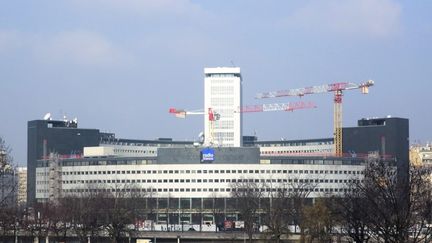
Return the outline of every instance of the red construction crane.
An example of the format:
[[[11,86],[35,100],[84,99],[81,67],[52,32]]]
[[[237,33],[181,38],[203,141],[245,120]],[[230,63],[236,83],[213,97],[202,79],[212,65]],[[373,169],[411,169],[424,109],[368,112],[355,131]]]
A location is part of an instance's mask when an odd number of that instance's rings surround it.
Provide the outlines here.
[[[300,102],[280,103],[269,104],[251,105],[243,106],[238,110],[233,112],[249,113],[252,112],[257,112],[280,111],[292,111],[302,109],[316,108],[316,105],[312,102],[308,102],[298,101]],[[182,109],[170,108],[169,113],[173,114],[179,118],[184,118],[188,115],[203,115],[206,113],[202,110],[196,110],[190,111]],[[213,114],[220,115],[209,107],[208,115],[209,113],[209,121],[210,119],[210,110]]]
[[[281,103],[269,104],[253,105],[243,106],[236,111],[235,112],[247,113],[256,112],[281,111],[292,111],[302,109],[316,108],[316,105],[312,102],[308,102],[298,101],[300,102]],[[220,119],[220,114],[216,111],[209,107],[207,113],[202,110],[189,111],[182,109],[170,108],[168,113],[174,114],[178,118],[184,118],[189,115],[208,115],[208,119],[210,122],[210,137],[209,141],[213,141],[213,134],[215,120],[216,121]]]
[[[269,98],[291,96],[299,96],[301,97],[305,95],[332,92],[334,93],[334,138],[335,152],[336,156],[342,156],[343,153],[342,146],[342,92],[345,90],[360,89],[363,94],[367,94],[369,91],[369,87],[374,85],[374,80],[369,80],[359,84],[348,82],[343,82],[309,87],[296,89],[292,89],[270,92],[266,92],[257,94],[256,98],[260,99],[265,98]]]

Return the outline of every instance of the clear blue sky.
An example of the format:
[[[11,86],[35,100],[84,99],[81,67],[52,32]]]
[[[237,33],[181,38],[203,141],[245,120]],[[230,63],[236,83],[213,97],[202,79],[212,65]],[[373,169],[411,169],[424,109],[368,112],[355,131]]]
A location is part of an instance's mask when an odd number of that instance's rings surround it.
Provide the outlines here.
[[[195,116],[184,120],[176,119],[167,113],[169,107],[195,109],[203,107],[203,67],[231,66],[231,61],[241,68],[243,76],[243,103],[248,104],[296,101],[296,97],[267,100],[255,100],[254,95],[259,92],[345,81],[358,82],[369,79],[375,80],[376,84],[366,97],[356,90],[344,93],[344,126],[355,126],[358,118],[369,117],[396,116],[410,119],[410,140],[432,141],[431,128],[432,114],[429,101],[432,88],[432,1],[358,0],[267,1],[239,0],[214,1],[162,0],[79,0],[51,1],[40,0],[36,1],[2,1],[0,9],[0,133],[12,148],[16,162],[26,164],[27,121],[42,118],[48,111],[60,120],[65,113],[69,118],[78,117],[80,128],[98,128],[116,133],[118,137],[148,139],[163,137],[193,140],[203,128],[203,117]],[[332,94],[321,94],[302,98],[318,105],[317,109],[292,112],[244,114],[244,134],[255,134],[261,139],[290,139],[332,137],[333,115]]]

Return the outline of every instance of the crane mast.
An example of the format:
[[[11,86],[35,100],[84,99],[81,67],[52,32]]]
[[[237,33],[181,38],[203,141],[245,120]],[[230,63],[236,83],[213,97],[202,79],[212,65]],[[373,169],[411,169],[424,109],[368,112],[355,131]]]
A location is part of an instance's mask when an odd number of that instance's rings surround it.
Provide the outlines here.
[[[342,156],[343,152],[342,143],[343,145],[342,136],[342,90],[337,90],[335,91],[334,92],[334,140],[335,152],[336,156]]]
[[[368,94],[369,88],[374,85],[374,80],[369,80],[359,84],[348,82],[342,82],[309,87],[276,91],[267,92],[259,93],[256,96],[257,99],[270,98],[292,96],[298,96],[300,97],[311,94],[316,94],[329,92],[333,92],[334,96],[333,100],[334,104],[334,148],[336,156],[343,156],[342,125],[342,101],[343,91],[348,90],[356,89],[360,89],[363,94]]]

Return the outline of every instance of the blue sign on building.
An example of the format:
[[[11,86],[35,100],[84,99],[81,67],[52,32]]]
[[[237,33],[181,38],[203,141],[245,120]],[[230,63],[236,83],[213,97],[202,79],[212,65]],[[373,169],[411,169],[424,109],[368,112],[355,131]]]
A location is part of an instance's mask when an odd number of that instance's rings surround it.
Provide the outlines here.
[[[214,160],[214,149],[208,148],[201,150],[200,153],[201,163],[209,162],[213,162]]]

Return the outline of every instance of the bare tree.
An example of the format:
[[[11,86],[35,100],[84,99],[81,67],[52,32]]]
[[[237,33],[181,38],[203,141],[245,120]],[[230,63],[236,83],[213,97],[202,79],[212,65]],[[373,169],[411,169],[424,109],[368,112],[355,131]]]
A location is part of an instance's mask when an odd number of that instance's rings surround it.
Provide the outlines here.
[[[144,198],[146,194],[141,188],[131,185],[125,184],[127,185],[119,185],[115,188],[111,189],[111,193],[107,193],[106,196],[102,200],[104,201],[103,205],[104,219],[104,228],[107,232],[112,241],[116,243],[121,242],[121,239],[125,237],[130,237],[131,232],[133,232],[134,228],[131,228],[135,222],[134,220],[138,217],[137,202],[136,198]]]
[[[332,210],[336,213],[336,219],[340,227],[342,233],[352,238],[354,242],[359,243],[365,243],[369,241],[371,237],[371,233],[368,229],[368,221],[367,213],[365,210],[367,203],[364,198],[360,190],[356,189],[362,181],[362,176],[354,176],[351,180],[344,189],[345,191],[342,196],[333,195],[332,198],[334,202]]]
[[[0,136],[0,223],[1,233],[0,237],[3,238],[11,234],[12,230],[15,236],[17,232],[17,226],[19,213],[19,209],[17,201],[18,180],[17,179],[16,167],[13,162],[11,154],[12,149],[6,143],[4,139]]]
[[[0,239],[5,239],[12,235],[12,231],[15,236],[17,230],[17,224],[19,221],[19,211],[18,213],[19,208],[11,205],[12,206],[2,207],[0,209]]]
[[[250,242],[252,242],[253,233],[256,231],[256,224],[258,216],[259,205],[259,201],[263,194],[263,186],[251,179],[242,178],[231,184],[231,196],[237,200],[237,210],[240,215],[244,221],[244,226]]]
[[[304,207],[304,213],[303,226],[307,234],[308,242],[312,243],[316,240],[323,243],[325,242],[332,243],[332,230],[335,225],[335,220],[329,204],[331,204],[332,200],[328,198],[320,198],[312,205]]]
[[[363,209],[365,204],[364,200],[357,195],[355,191],[350,191],[342,198],[332,198],[336,201],[335,206],[333,209],[336,213],[337,220],[340,227],[342,233],[352,238],[354,242],[359,243],[365,243],[369,241],[371,237],[371,233],[368,229],[367,217],[366,213]]]
[[[261,221],[265,228],[265,235],[276,242],[280,242],[283,235],[287,236],[291,233],[290,228],[291,224],[295,226],[295,233],[299,225],[302,243],[304,240],[304,207],[312,200],[307,199],[317,186],[318,182],[311,179],[303,178],[294,178],[290,177],[282,182],[268,182],[261,185],[261,191],[266,191],[261,195],[260,206],[261,212],[262,214]]]
[[[287,183],[286,187],[287,187],[289,192],[288,196],[289,198],[289,202],[288,206],[290,209],[289,213],[289,217],[292,221],[295,227],[295,232],[297,229],[298,225],[300,229],[301,242],[305,242],[305,228],[304,221],[305,217],[304,213],[305,211],[304,209],[307,204],[308,206],[308,197],[314,190],[319,184],[311,180],[301,179],[297,178]]]
[[[131,185],[130,187],[129,198],[130,202],[129,206],[134,220],[134,231],[138,230],[139,226],[138,223],[149,219],[149,217],[153,212],[154,214],[154,206],[156,206],[151,203],[152,202],[148,203],[152,198],[153,193],[147,193],[145,190],[138,186]]]
[[[279,243],[282,235],[288,235],[290,232],[289,227],[291,219],[290,209],[289,204],[290,200],[289,195],[288,188],[282,187],[276,188],[269,188],[268,199],[269,199],[267,203],[264,203],[265,199],[261,200],[261,208],[264,212],[264,216],[262,218],[263,223],[267,228],[265,232],[270,238],[275,240],[276,243]]]
[[[353,206],[357,207],[352,209],[352,213],[363,212],[355,216],[359,223],[366,225],[368,231],[375,240],[391,243],[414,242],[418,242],[430,240],[431,228],[425,226],[430,223],[432,202],[431,197],[432,193],[430,181],[430,170],[422,168],[410,168],[407,185],[401,185],[399,179],[401,176],[397,175],[395,166],[379,159],[369,160],[366,168],[363,181],[357,180],[351,187],[346,196],[349,204],[344,206],[347,208]],[[362,204],[354,204],[353,200],[356,200]]]
[[[26,221],[27,230],[30,234],[38,239],[40,239],[49,235],[50,222],[49,215],[50,214],[49,209],[48,203],[36,203],[33,208],[33,209],[29,214],[29,216]]]
[[[0,208],[16,207],[17,201],[17,192],[18,186],[17,181],[18,183],[15,165],[13,163],[13,159],[11,155],[11,148],[6,144],[4,140],[0,136]]]
[[[72,230],[77,236],[79,240],[83,243],[88,242],[88,240],[97,237],[101,228],[103,224],[102,217],[102,209],[101,205],[105,196],[104,192],[99,191],[101,190],[96,189],[89,185],[84,185],[81,192],[63,198],[60,202],[62,202],[65,209],[69,211],[70,219],[70,225]]]
[[[214,221],[216,228],[215,226],[215,231],[222,227],[223,223],[222,218],[223,218],[224,208],[224,199],[218,196],[218,194],[214,192],[210,196],[211,201],[212,199],[211,211]]]
[[[67,202],[63,200],[59,199],[55,204],[51,202],[47,203],[47,210],[46,212],[50,222],[48,230],[58,239],[65,242],[67,235],[68,231],[72,228],[70,222],[72,214],[71,216],[69,209],[66,204]]]

